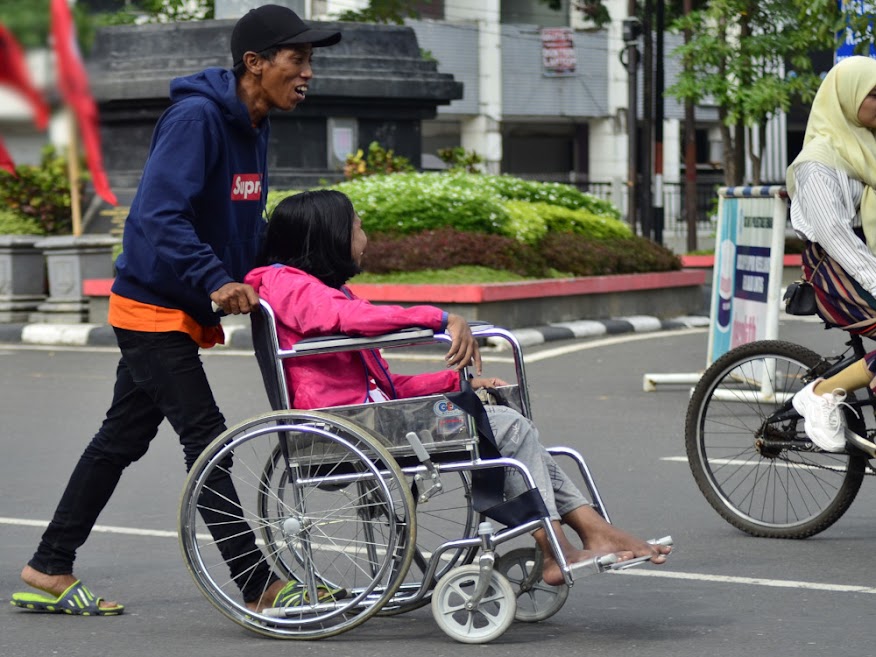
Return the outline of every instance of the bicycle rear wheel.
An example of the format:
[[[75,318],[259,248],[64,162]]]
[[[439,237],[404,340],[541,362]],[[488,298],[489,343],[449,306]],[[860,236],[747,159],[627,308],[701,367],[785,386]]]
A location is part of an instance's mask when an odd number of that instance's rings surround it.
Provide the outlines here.
[[[839,519],[852,503],[862,482],[866,461],[864,454],[850,447],[849,453],[824,453],[814,446],[805,434],[802,419],[789,402],[794,394],[816,376],[811,372],[822,360],[818,354],[802,346],[782,341],[759,341],[735,348],[720,358],[708,368],[693,391],[686,418],[685,439],[688,461],[697,485],[713,508],[732,525],[754,536],[780,538],[805,538],[825,530]],[[850,428],[863,435],[863,422],[847,413]]]

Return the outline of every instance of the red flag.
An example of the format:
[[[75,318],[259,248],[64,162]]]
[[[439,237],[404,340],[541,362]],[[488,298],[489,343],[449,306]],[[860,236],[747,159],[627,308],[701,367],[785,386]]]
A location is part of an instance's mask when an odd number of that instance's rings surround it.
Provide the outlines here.
[[[90,170],[95,191],[108,203],[114,205],[118,202],[110,187],[103,164],[99,131],[97,107],[89,87],[87,74],[76,41],[74,24],[67,0],[51,0],[51,28],[57,68],[56,75],[61,93],[65,101],[75,114],[85,148],[87,165]]]
[[[48,124],[49,108],[43,96],[32,84],[22,48],[12,34],[4,25],[0,22],[0,84],[10,86],[24,96],[32,107],[35,114],[34,120],[36,125],[40,130],[44,130]]]
[[[6,170],[14,176],[16,175],[14,162],[6,149],[2,139],[0,139],[0,169]]]

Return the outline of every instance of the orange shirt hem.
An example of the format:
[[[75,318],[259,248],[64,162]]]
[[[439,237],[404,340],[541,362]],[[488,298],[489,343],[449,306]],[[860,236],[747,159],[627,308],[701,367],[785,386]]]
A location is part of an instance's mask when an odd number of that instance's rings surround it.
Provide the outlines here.
[[[108,321],[111,326],[126,330],[148,332],[182,332],[187,334],[202,348],[209,348],[226,341],[221,325],[207,327],[200,324],[189,315],[182,310],[162,307],[130,299],[111,292],[109,299]]]

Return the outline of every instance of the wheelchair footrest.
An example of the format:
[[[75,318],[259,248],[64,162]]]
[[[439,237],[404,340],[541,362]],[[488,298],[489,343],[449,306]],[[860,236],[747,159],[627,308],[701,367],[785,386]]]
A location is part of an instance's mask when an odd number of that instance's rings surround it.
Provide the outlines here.
[[[612,568],[618,559],[616,554],[611,553],[590,558],[586,560],[570,564],[569,568],[574,579],[585,576],[602,573]]]
[[[650,561],[652,557],[649,555],[639,557],[611,564],[609,568],[613,571],[623,570],[637,566]],[[671,536],[666,536],[659,539],[651,539],[646,542],[655,545],[672,546],[673,542]],[[668,557],[670,555],[664,555]]]

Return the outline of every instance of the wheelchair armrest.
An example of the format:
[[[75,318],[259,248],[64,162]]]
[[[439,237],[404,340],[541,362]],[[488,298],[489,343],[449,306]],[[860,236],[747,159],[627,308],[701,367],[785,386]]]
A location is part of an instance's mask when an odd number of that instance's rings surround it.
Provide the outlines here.
[[[480,332],[489,331],[496,328],[494,324],[484,321],[469,321],[468,323],[474,336]]]
[[[430,329],[410,328],[395,332],[376,336],[351,336],[343,334],[304,339],[295,344],[291,352],[298,353],[326,353],[340,351],[408,345],[433,341],[434,332]]]

